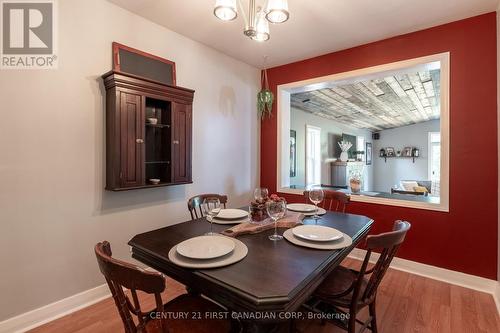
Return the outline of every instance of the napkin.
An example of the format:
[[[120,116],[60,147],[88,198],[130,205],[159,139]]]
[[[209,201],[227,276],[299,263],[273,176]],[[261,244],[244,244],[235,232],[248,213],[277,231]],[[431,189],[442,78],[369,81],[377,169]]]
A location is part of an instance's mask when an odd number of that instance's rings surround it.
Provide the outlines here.
[[[274,228],[274,221],[270,218],[268,218],[263,221],[258,223],[241,223],[223,231],[222,234],[231,237],[235,237],[246,234],[253,234],[257,233]],[[302,223],[305,216],[301,213],[294,212],[288,211],[285,216],[281,219],[277,221],[277,228],[292,228]]]

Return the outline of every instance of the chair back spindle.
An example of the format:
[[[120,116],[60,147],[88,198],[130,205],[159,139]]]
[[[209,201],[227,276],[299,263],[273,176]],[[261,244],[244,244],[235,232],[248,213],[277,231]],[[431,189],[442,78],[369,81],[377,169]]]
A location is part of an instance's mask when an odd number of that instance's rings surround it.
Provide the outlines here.
[[[111,293],[123,322],[126,333],[136,333],[144,331],[146,323],[150,318],[147,313],[142,312],[137,292],[137,290],[150,294],[154,294],[156,303],[156,311],[163,312],[163,303],[161,298],[161,294],[165,289],[165,279],[162,274],[155,272],[148,272],[128,263],[112,258],[112,252],[109,242],[105,241],[96,245],[94,249],[101,273],[103,274],[110,289]],[[132,296],[132,303],[123,289],[124,288],[129,289]],[[161,320],[160,325],[163,333],[169,332]],[[133,315],[137,317],[138,324],[136,325],[133,319]]]
[[[368,328],[374,333],[378,333],[376,310],[376,302],[377,290],[392,260],[411,226],[407,221],[395,221],[392,231],[366,237],[367,252],[359,270],[352,269],[342,266],[337,267],[326,278],[316,291],[311,303],[306,305],[315,311],[323,312],[333,306],[336,311],[349,315],[348,320],[331,320],[334,324],[346,330],[350,333],[355,333],[357,324],[363,324],[358,332],[362,332]],[[362,321],[357,317],[357,313],[365,307],[368,307],[368,318]],[[379,257],[374,265],[368,269],[371,257],[375,250],[380,251]],[[348,312],[338,309],[340,308],[349,308]],[[325,304],[319,309],[318,304]]]
[[[362,303],[367,304],[372,302],[376,295],[377,289],[399,248],[405,238],[406,234],[412,225],[405,221],[395,221],[392,231],[376,235],[368,235],[366,241],[367,251],[355,285],[353,297],[353,302],[361,301]],[[372,253],[376,249],[381,249],[380,255],[375,264],[370,270],[366,270]],[[361,294],[361,288],[364,277],[366,274],[371,274],[364,289]]]
[[[205,199],[210,198],[218,198],[221,204],[225,210],[228,199],[227,195],[213,194],[202,194],[193,197],[188,200],[187,204],[192,220],[195,220],[203,217],[202,205]]]
[[[324,200],[318,205],[326,210],[345,213],[347,207],[350,202],[350,197],[346,194],[342,192],[338,191],[328,190],[323,190],[324,194]],[[305,202],[310,204],[309,195],[309,191],[304,191],[303,194],[305,198]]]

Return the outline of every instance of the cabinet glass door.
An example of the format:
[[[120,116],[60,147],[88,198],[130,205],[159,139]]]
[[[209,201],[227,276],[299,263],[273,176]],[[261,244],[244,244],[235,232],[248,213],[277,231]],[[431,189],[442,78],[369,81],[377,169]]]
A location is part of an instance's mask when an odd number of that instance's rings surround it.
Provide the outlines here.
[[[151,185],[169,183],[171,182],[171,148],[170,144],[171,138],[171,102],[147,97],[145,107],[145,127],[146,137],[145,170],[146,184]]]

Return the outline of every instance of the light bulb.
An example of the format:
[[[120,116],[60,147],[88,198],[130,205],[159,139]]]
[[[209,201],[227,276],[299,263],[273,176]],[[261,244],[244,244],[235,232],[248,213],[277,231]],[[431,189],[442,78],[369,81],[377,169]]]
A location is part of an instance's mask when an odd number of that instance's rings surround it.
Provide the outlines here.
[[[269,29],[269,24],[267,20],[266,21],[265,13],[262,11],[257,14],[255,26],[255,33],[251,38],[256,41],[265,41],[269,40],[270,36]]]
[[[233,20],[237,17],[237,13],[236,0],[217,0],[215,6],[214,11],[214,15],[218,18],[224,21],[229,21]]]
[[[266,11],[266,17],[269,22],[279,24],[277,23],[282,23],[288,20],[289,17],[288,6],[287,0],[269,0],[268,5]]]

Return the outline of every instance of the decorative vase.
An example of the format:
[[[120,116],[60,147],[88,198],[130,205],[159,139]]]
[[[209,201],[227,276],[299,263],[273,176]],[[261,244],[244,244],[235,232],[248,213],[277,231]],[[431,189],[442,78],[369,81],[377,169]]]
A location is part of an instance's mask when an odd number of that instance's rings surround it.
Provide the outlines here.
[[[348,160],[348,155],[347,151],[342,151],[340,155],[340,161],[345,162],[349,161]]]
[[[250,218],[250,222],[253,223],[258,223],[263,221],[270,216],[268,216],[265,204],[267,200],[268,199],[265,200],[252,202],[249,207]]]
[[[351,191],[352,193],[356,193],[360,192],[361,186],[360,187],[361,183],[359,180],[351,180],[350,183]]]

